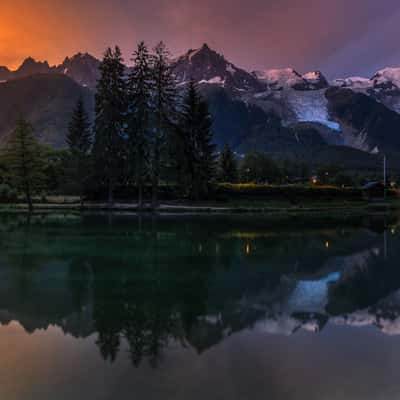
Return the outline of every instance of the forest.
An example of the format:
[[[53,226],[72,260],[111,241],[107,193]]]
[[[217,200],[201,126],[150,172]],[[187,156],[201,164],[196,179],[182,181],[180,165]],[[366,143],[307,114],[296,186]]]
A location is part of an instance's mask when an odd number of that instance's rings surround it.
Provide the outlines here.
[[[183,87],[178,87],[170,67],[170,53],[162,41],[151,51],[144,42],[140,42],[132,56],[133,66],[127,75],[120,47],[107,48],[100,66],[101,76],[97,84],[94,121],[89,120],[88,111],[82,98],[77,99],[75,110],[66,110],[71,116],[65,148],[60,150],[39,143],[34,134],[35,127],[21,114],[0,153],[0,201],[11,203],[23,198],[32,211],[35,195],[44,198],[49,194],[77,195],[82,206],[86,199],[106,201],[111,207],[118,198],[136,202],[139,210],[149,204],[154,210],[158,207],[161,199],[175,199],[195,201],[215,198],[216,186],[221,183],[286,184],[292,183],[303,184],[309,182],[313,173],[318,177],[318,183],[338,185],[342,187],[354,185],[354,177],[342,172],[338,166],[325,166],[318,171],[313,171],[303,162],[292,160],[276,160],[261,152],[235,154],[227,143],[219,152],[213,141],[212,118],[207,104],[194,81],[190,81]]]

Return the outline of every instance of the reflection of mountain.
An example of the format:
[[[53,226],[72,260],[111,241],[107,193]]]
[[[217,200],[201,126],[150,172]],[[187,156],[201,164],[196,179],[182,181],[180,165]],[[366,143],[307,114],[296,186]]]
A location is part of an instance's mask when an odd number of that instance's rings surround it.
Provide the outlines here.
[[[400,277],[396,272],[396,236],[390,236],[385,250],[381,234],[364,228],[362,219],[350,221],[361,228],[356,228],[343,221],[324,221],[324,230],[318,229],[319,221],[308,220],[307,229],[301,220],[293,220],[289,225],[273,219],[240,217],[201,219],[182,217],[178,222],[171,217],[139,220],[125,217],[120,219],[87,218],[69,221],[35,221],[30,225],[10,225],[3,223],[0,234],[0,322],[4,324],[16,319],[29,332],[55,325],[74,337],[86,337],[95,333],[100,351],[106,359],[115,360],[122,342],[128,342],[132,361],[136,366],[145,358],[156,364],[163,349],[172,340],[191,346],[201,353],[236,332],[251,328],[270,333],[291,334],[300,329],[317,332],[329,321],[337,323],[351,323],[364,317],[386,332],[394,332],[400,310],[400,295],[383,299],[400,287]]]
[[[334,323],[357,327],[370,326],[377,326],[383,333],[390,335],[400,335],[400,291],[398,290],[382,300],[381,300],[375,305],[363,310],[358,310],[346,315],[333,318]]]

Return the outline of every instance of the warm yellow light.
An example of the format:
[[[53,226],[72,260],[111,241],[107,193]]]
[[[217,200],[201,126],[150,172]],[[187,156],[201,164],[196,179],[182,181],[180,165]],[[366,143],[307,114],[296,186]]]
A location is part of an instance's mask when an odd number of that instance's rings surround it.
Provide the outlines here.
[[[330,245],[329,241],[327,241],[325,242],[325,246],[327,249],[331,246]]]
[[[251,251],[251,248],[250,243],[246,243],[245,247],[245,251],[246,255],[250,255]]]

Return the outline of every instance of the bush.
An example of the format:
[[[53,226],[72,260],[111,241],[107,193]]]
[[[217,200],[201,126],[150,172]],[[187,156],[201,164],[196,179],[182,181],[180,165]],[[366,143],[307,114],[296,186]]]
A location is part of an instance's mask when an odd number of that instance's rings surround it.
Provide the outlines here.
[[[253,152],[245,155],[244,159],[240,162],[240,180],[243,182],[255,182],[259,183],[272,182],[281,182],[283,177],[282,172],[276,162],[264,153],[257,152]]]
[[[9,203],[16,202],[18,199],[18,195],[17,191],[6,184],[0,184],[0,203]]]
[[[271,199],[283,199],[291,201],[304,200],[334,200],[338,199],[345,200],[362,200],[362,190],[354,188],[341,188],[333,186],[317,186],[295,185],[284,185],[280,186],[276,185],[246,184],[225,184],[218,184],[216,190],[216,194],[225,198],[234,199],[262,199],[266,200]]]

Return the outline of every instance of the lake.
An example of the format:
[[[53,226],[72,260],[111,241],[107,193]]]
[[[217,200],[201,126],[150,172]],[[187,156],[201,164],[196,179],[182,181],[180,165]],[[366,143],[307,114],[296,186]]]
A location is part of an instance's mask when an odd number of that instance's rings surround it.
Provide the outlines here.
[[[7,215],[0,217],[0,399],[15,400],[111,399],[238,400],[261,399],[295,400],[400,399],[398,368],[400,357],[400,224],[397,216],[297,216],[277,217],[255,216],[211,216],[47,215],[40,216]]]

